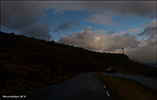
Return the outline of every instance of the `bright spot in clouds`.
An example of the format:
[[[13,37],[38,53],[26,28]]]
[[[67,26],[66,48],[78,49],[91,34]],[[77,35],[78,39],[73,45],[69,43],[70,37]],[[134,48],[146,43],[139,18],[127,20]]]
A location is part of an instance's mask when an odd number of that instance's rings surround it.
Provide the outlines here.
[[[86,27],[83,31],[79,31],[74,34],[75,35],[70,35],[60,38],[58,42],[61,43],[77,45],[77,46],[100,52],[108,52],[121,53],[120,49],[123,48],[125,48],[126,54],[133,58],[139,59],[145,62],[155,62],[156,60],[156,55],[155,57],[156,51],[156,38],[155,36],[156,30],[154,30],[154,28],[157,29],[157,27],[153,25],[151,25],[155,22],[153,20],[150,25],[151,26],[146,27],[142,33],[139,34],[141,34],[145,33],[146,34],[150,37],[149,38],[140,40],[136,38],[136,35],[129,34],[129,32],[138,32],[139,30],[138,28],[134,29],[131,29],[125,32],[125,34],[120,36],[121,35],[113,34],[96,34],[96,33],[91,31],[91,26]],[[146,30],[146,29],[150,29],[151,30]],[[148,58],[150,59],[147,59]]]

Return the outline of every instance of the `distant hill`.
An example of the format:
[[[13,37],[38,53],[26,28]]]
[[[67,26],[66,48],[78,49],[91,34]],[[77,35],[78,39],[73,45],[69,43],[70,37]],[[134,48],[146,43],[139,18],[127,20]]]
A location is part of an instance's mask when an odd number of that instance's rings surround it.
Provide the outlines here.
[[[131,58],[129,59],[135,62],[147,65],[151,67],[157,67],[157,63],[145,63],[136,59]]]
[[[131,60],[138,63],[143,63],[143,62],[133,58],[130,58],[130,60]]]
[[[156,78],[156,68],[150,67],[143,64],[140,64],[130,60],[128,56],[121,54],[100,53],[86,50],[85,49],[67,45],[56,43],[53,41],[49,41],[41,40],[33,38],[29,38],[24,36],[16,35],[13,33],[9,33],[11,34],[0,32],[1,44],[1,62],[0,64],[1,68],[0,75],[1,83],[0,81],[1,94],[6,93],[10,93],[29,90],[37,88],[46,86],[52,84],[56,84],[65,80],[79,73],[89,72],[104,71],[105,71],[105,69],[109,67],[113,67],[117,68],[119,72],[144,75],[148,77]]]

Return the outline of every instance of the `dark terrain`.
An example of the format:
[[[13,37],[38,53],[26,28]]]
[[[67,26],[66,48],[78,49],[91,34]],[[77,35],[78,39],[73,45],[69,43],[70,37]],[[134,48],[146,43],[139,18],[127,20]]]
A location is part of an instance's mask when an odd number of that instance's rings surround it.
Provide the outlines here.
[[[0,67],[1,65],[0,78],[1,94],[8,94],[13,93],[30,90],[39,88],[54,84],[57,84],[71,77],[80,73],[91,72],[101,71],[101,72],[105,71],[106,68],[110,67],[114,67],[118,69],[118,72],[141,75],[156,79],[156,75],[157,69],[153,67],[152,67],[129,60],[128,56],[122,54],[118,54],[100,53],[89,51],[82,48],[75,47],[62,44],[55,43],[54,41],[50,41],[40,40],[33,38],[29,38],[24,36],[16,35],[13,33],[8,34],[6,33],[1,32],[0,34],[1,42],[1,60]]]

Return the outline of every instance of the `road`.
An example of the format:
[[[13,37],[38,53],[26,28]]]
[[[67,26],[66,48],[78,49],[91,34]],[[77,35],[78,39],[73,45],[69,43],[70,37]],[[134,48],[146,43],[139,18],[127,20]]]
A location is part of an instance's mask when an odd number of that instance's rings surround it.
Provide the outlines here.
[[[107,74],[112,76],[124,78],[136,81],[148,86],[156,90],[157,90],[157,80],[142,76],[136,75],[127,74],[119,73],[110,73],[102,72],[102,74],[106,75]]]
[[[70,99],[72,100],[77,99],[82,99],[86,100],[88,99],[92,100],[99,99],[107,100],[112,99],[114,98],[110,92],[107,88],[97,76],[96,73],[81,73],[68,80],[63,83],[57,85],[53,85],[48,87],[35,90],[21,93],[19,93],[28,96],[25,98],[30,99],[49,99],[56,100],[65,99],[63,100]]]
[[[68,80],[63,83],[61,83],[57,85],[53,85],[43,88],[38,89],[31,91],[24,92],[18,94],[26,95],[26,98],[29,99],[43,99],[60,100],[67,100],[72,99],[70,100],[79,99],[77,100],[82,99],[86,100],[88,99],[93,100],[97,99],[102,100],[100,99],[107,100],[112,99],[114,98],[112,94],[108,89],[97,76],[96,73],[81,73]],[[102,74],[106,75],[106,74],[117,77],[120,77],[137,81],[138,82],[142,83],[155,89],[157,89],[156,86],[156,80],[152,79],[142,76],[134,75],[119,73],[108,73],[102,72]]]

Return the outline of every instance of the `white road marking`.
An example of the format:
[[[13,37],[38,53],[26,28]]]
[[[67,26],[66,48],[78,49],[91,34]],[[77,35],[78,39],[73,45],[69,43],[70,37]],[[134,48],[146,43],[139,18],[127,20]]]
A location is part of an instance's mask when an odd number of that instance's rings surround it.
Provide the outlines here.
[[[103,85],[104,88],[107,88],[105,87],[107,86]]]
[[[110,96],[109,92],[107,90],[106,92],[107,96]]]

